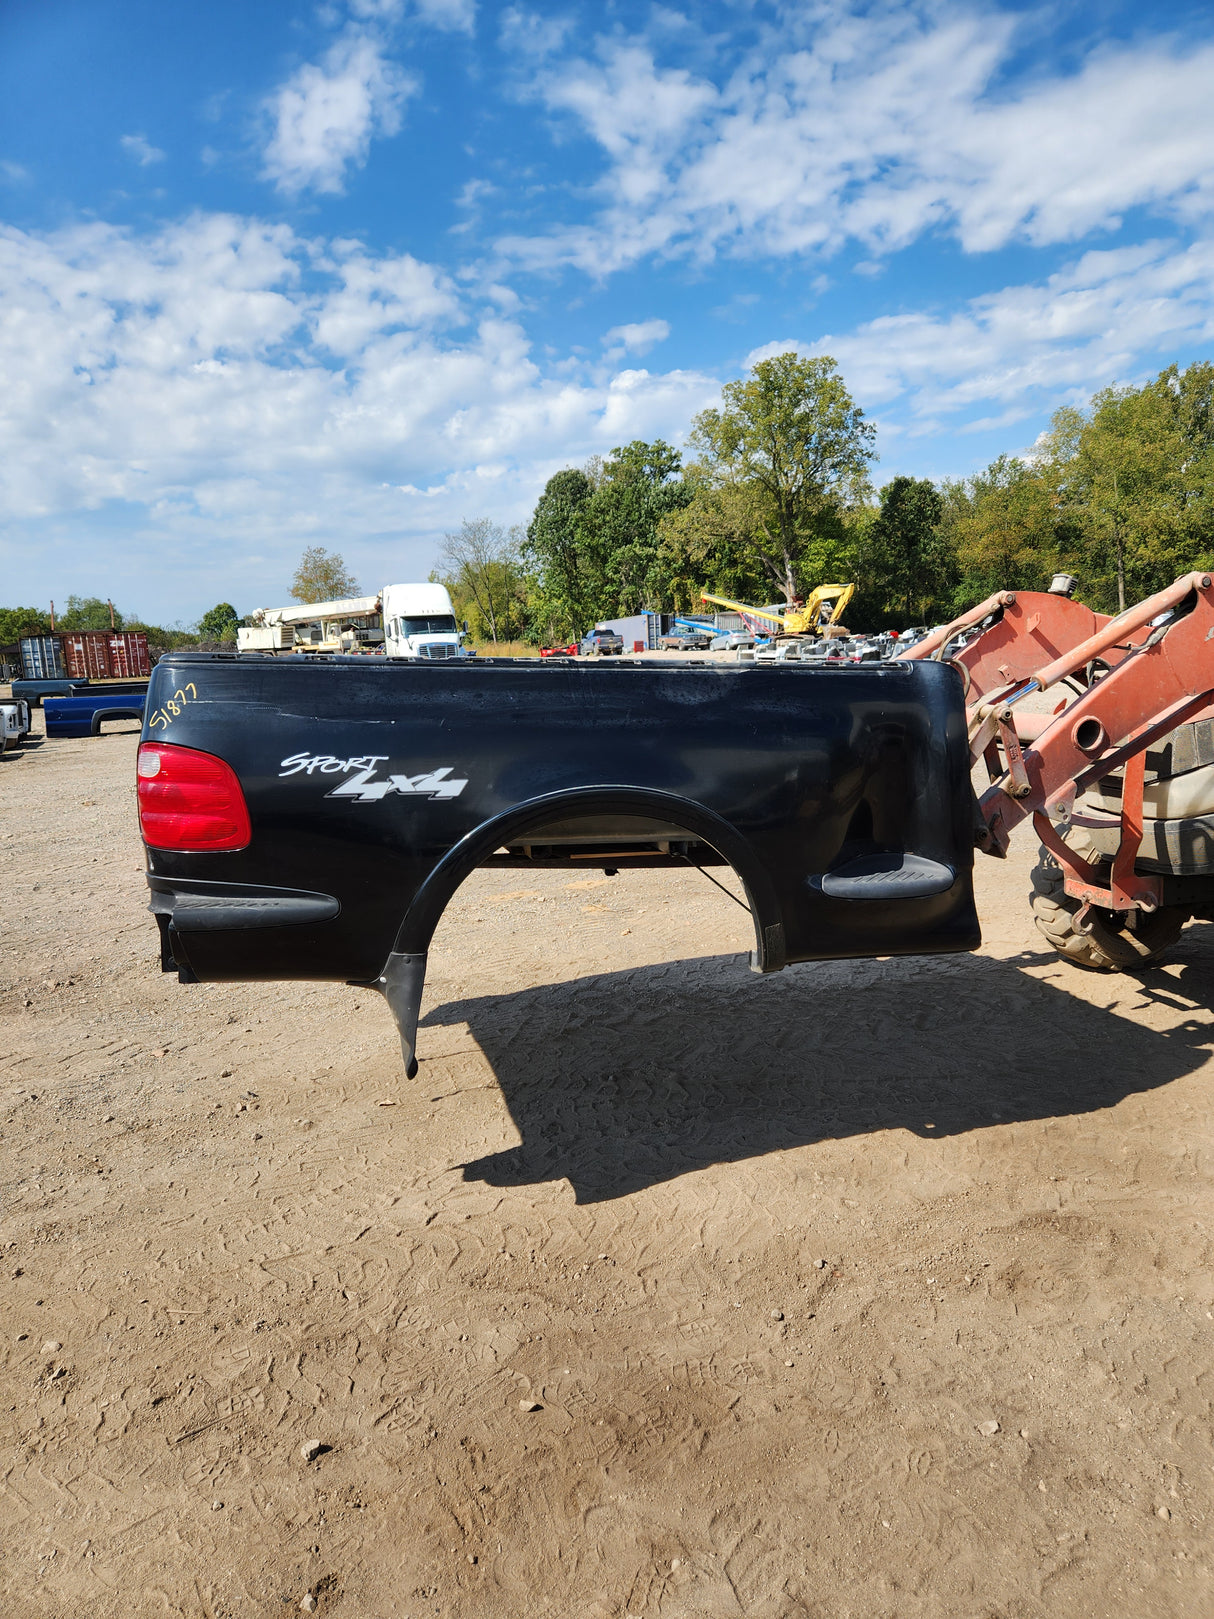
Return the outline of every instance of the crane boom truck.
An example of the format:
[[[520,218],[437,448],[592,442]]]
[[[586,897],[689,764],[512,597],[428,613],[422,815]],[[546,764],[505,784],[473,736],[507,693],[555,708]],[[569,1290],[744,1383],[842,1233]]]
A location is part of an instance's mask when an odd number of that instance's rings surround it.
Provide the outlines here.
[[[855,583],[822,585],[816,588],[802,604],[781,610],[754,607],[706,593],[701,593],[701,600],[739,614],[753,633],[768,636],[827,636],[843,633],[839,622],[856,589]]]
[[[377,595],[256,610],[250,615],[252,622],[237,629],[238,650],[283,653],[344,654],[365,650],[384,651],[388,657],[421,657],[437,661],[462,654],[462,638],[449,594],[443,585],[431,582],[384,585]]]

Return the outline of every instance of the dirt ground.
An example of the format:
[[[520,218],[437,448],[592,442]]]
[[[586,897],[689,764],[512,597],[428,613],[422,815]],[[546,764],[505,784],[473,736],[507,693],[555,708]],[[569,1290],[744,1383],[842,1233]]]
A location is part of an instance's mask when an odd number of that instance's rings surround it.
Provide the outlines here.
[[[1214,1615],[1210,1575],[1212,1335],[1210,1120],[1214,927],[1192,924],[1168,965],[1118,979],[1073,969],[1044,948],[1026,911],[1032,836],[976,872],[986,943],[975,956],[799,966],[768,979],[747,972],[750,919],[699,874],[478,872],[456,897],[432,951],[416,1081],[406,1081],[387,1007],[348,986],[183,986],[159,971],[134,815],[134,734],[44,744],[0,760],[4,900],[0,1125],[0,1610],[6,1619],[170,1615],[217,1619],[307,1611],[364,1619],[728,1619],[1019,1619]]]

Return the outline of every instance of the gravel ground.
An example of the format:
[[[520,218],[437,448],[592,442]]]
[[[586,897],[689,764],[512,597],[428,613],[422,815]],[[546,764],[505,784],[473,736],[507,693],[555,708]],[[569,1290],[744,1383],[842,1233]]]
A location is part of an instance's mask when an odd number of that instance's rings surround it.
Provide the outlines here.
[[[432,950],[416,1081],[405,1080],[388,1011],[375,996],[339,985],[182,986],[159,972],[134,813],[131,730],[2,757],[4,909],[0,1115],[0,1609],[6,1617],[330,1614],[369,1619],[486,1618],[1030,1619],[1214,1614],[1210,1577],[1212,1330],[1209,1146],[1214,928],[1192,924],[1167,965],[1120,978],[1082,972],[1047,951],[1027,915],[1032,836],[1022,830],[1008,862],[978,861],[985,945],[974,956],[798,966],[763,980],[746,971],[750,919],[697,873],[477,872],[451,905]]]

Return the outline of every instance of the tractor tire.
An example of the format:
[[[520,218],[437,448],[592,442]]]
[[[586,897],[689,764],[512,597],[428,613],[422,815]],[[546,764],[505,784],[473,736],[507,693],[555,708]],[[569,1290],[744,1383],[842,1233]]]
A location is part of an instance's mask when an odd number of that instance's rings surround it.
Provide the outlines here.
[[[1082,902],[1066,893],[1062,869],[1052,854],[1041,845],[1038,864],[1033,870],[1031,903],[1036,927],[1057,952],[1077,965],[1104,970],[1138,969],[1159,959],[1177,940],[1191,913],[1182,907],[1162,907],[1154,912],[1138,911],[1136,929],[1125,928],[1118,912],[1092,906],[1088,914],[1089,932],[1079,932],[1073,924]],[[1091,845],[1080,828],[1071,827],[1063,834],[1064,840],[1080,856],[1108,869],[1108,864]]]

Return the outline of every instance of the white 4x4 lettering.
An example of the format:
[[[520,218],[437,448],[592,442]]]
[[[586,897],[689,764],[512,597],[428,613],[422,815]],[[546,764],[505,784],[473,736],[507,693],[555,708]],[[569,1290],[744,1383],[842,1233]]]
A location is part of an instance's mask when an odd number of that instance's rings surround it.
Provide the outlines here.
[[[458,797],[468,784],[467,779],[451,779],[452,767],[442,767],[413,776],[392,773],[385,779],[376,781],[377,763],[358,770],[325,796],[329,798],[349,799],[361,803],[377,802],[394,793],[407,796],[417,796],[438,799],[452,799]]]

